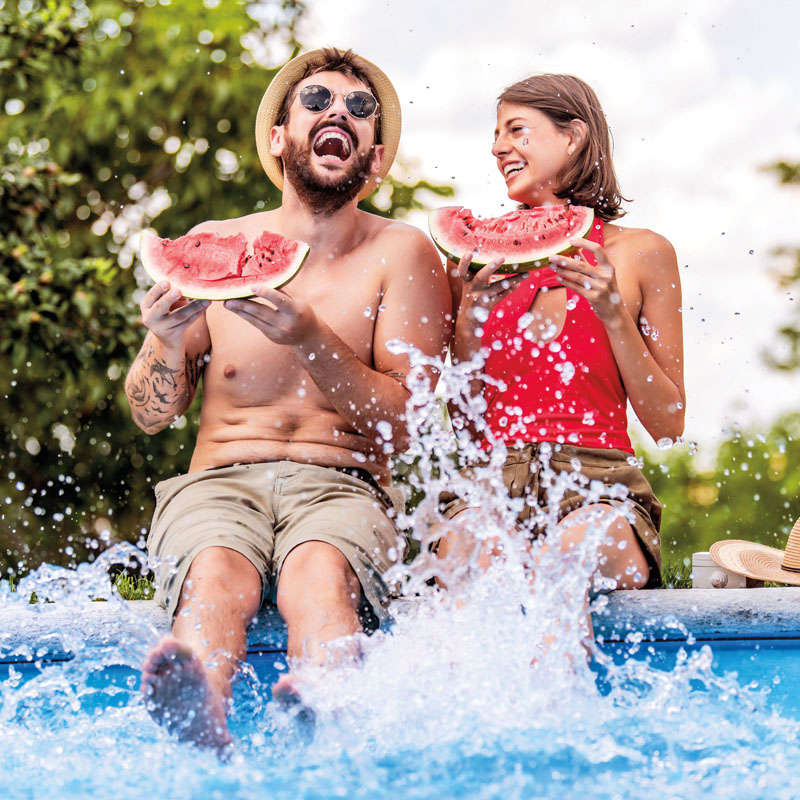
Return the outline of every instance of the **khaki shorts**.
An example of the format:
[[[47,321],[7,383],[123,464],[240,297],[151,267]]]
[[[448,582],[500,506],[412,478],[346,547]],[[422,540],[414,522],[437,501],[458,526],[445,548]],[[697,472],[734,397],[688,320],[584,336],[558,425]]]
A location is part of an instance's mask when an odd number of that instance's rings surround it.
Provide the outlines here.
[[[620,500],[611,493],[606,498],[601,491],[595,502],[622,507],[629,504],[633,517],[631,524],[650,567],[650,574],[646,588],[658,588],[661,584],[661,555],[659,534],[662,508],[647,480],[638,468],[628,463],[631,454],[621,450],[578,447],[568,445],[544,443],[550,449],[549,464],[553,473],[574,472],[573,460],[579,462],[581,482],[597,481],[610,487],[618,483],[627,488],[627,500]],[[503,481],[511,498],[526,498],[526,502],[518,516],[518,523],[521,529],[529,532],[534,538],[545,533],[533,525],[534,506],[544,513],[548,511],[547,487],[542,485],[541,443],[528,443],[519,448],[510,448],[503,469]],[[440,507],[443,515],[447,520],[475,505],[468,500],[449,493],[440,495]],[[560,520],[586,503],[585,497],[577,490],[567,489],[560,500],[555,516]],[[463,474],[471,475],[471,468],[465,468]]]
[[[217,546],[232,549],[250,560],[262,578],[262,599],[275,601],[280,570],[289,551],[306,541],[322,541],[336,547],[346,558],[359,579],[365,597],[380,622],[386,619],[390,593],[381,576],[404,554],[405,541],[390,517],[395,514],[390,499],[366,471],[337,469],[282,461],[228,466],[176,476],[155,485],[156,507],[147,544],[156,578],[156,599],[174,618],[183,584],[193,559],[204,549]],[[352,476],[351,472],[361,473],[366,479]]]

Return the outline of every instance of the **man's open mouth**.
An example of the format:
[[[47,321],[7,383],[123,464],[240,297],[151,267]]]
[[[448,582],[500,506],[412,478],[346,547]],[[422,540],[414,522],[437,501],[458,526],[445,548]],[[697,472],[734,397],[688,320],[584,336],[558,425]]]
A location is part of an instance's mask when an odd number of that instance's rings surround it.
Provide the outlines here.
[[[352,149],[349,137],[344,133],[338,130],[329,128],[322,131],[315,139],[313,145],[313,150],[316,155],[323,158],[336,159],[342,161],[346,161],[350,156]]]

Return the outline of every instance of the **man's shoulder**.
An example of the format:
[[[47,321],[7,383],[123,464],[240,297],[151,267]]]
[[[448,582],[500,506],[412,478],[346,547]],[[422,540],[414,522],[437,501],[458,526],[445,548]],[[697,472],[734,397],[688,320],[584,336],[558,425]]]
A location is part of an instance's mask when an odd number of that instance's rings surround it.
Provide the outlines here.
[[[271,217],[275,215],[275,211],[264,211],[229,219],[215,220],[207,220],[197,224],[191,229],[190,233],[200,233],[204,232],[217,233],[224,235],[231,235],[242,232],[246,235],[251,232],[268,228]]]
[[[408,223],[367,212],[363,212],[365,220],[365,227],[368,232],[368,238],[382,247],[389,245],[402,248],[401,252],[405,253],[409,251],[416,253],[425,252],[435,257],[436,251],[429,237],[420,229]]]

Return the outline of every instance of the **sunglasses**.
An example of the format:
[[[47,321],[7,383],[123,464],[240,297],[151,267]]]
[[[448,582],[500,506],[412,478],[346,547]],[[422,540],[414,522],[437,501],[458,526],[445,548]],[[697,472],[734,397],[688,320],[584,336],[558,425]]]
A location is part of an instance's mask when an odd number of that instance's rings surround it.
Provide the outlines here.
[[[339,92],[333,92],[323,85],[308,85],[301,89],[297,95],[302,106],[313,113],[318,113],[324,111],[332,104],[334,96],[339,94],[344,97],[345,107],[350,115],[358,119],[367,119],[376,113],[379,103],[371,93],[361,90],[352,91],[346,94]]]

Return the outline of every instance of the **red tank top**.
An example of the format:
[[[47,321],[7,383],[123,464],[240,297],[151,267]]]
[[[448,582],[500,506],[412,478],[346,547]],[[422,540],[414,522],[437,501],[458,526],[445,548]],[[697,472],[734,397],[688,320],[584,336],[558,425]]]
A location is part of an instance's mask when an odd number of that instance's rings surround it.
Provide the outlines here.
[[[511,445],[524,442],[559,442],[578,446],[633,451],[627,431],[627,397],[605,328],[586,299],[571,289],[566,289],[566,311],[563,329],[558,336],[542,344],[536,343],[525,318],[539,290],[563,286],[557,276],[548,266],[531,272],[530,277],[494,307],[484,326],[482,344],[487,356],[484,373],[502,385],[485,385],[485,396],[487,403],[486,420],[494,436]],[[596,220],[587,238],[602,245],[604,240],[602,221]],[[597,263],[589,251],[583,250],[581,256],[591,264]],[[485,440],[483,445],[487,450],[491,445]]]

